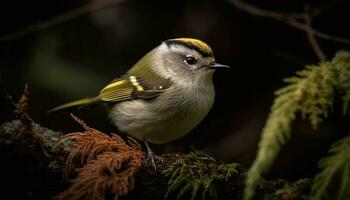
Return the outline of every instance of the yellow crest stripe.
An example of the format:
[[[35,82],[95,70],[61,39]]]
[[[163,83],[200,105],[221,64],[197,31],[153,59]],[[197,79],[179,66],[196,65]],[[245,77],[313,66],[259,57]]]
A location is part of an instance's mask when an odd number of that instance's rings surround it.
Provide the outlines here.
[[[200,40],[192,38],[177,38],[168,40],[167,41],[171,43],[172,42],[178,42],[184,44],[185,46],[192,47],[199,51],[203,54],[207,56],[211,56],[213,55],[213,51],[212,51],[211,47],[204,42]]]

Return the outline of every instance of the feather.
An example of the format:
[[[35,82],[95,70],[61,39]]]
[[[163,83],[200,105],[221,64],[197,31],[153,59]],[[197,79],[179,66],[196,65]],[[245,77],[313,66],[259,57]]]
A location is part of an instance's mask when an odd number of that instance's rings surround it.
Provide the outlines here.
[[[151,66],[154,64],[151,58],[154,51],[152,51],[147,54],[137,63],[124,75],[119,78],[114,80],[108,84],[102,89],[97,97],[91,98],[87,98],[75,101],[61,105],[49,111],[51,112],[73,107],[76,107],[94,104],[113,102],[118,102],[135,99],[149,99],[154,98],[158,96],[170,87],[171,83],[169,80],[162,77],[160,75],[153,71]]]
[[[99,102],[100,100],[96,97],[92,97],[94,98],[86,98],[71,102],[58,106],[48,111],[48,113],[54,112],[56,111],[65,109],[75,107],[84,106],[94,104]]]

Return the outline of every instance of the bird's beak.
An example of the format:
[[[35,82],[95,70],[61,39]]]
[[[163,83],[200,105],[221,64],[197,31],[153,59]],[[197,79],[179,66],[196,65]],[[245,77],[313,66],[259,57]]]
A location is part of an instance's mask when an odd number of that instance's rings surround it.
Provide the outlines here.
[[[228,68],[228,69],[232,67],[229,67],[229,66],[217,63],[212,63],[214,64],[209,65],[209,68],[214,69],[221,69]]]

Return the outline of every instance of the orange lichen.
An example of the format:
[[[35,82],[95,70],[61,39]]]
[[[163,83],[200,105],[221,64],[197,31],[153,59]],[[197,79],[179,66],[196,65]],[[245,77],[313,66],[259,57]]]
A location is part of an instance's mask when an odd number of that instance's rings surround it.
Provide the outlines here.
[[[135,176],[138,171],[141,167],[144,159],[144,153],[140,150],[140,146],[136,141],[131,139],[126,142],[119,136],[114,133],[110,136],[103,133],[86,125],[83,121],[72,115],[72,117],[86,130],[83,132],[79,132],[68,134],[61,142],[72,140],[75,142],[69,155],[66,164],[66,173],[80,166],[83,166],[77,170],[78,174],[76,178],[72,181],[72,185],[65,191],[58,196],[58,199],[67,199],[71,200],[86,199],[92,199],[96,200],[103,199],[117,199],[121,196],[125,196],[134,188]],[[78,159],[80,160],[79,164],[75,164]]]

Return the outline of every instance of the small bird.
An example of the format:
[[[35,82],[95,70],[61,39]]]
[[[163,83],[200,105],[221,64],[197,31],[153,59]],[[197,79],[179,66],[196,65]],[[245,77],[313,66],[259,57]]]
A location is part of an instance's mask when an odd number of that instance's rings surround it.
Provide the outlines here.
[[[215,97],[215,92],[212,80],[214,69],[229,68],[228,66],[216,63],[214,58],[212,49],[205,43],[201,40],[190,38],[177,38],[167,40],[163,42],[144,56],[124,75],[119,78],[112,81],[100,91],[98,96],[91,98],[87,98],[61,105],[50,111],[55,111],[72,107],[78,107],[96,104],[107,103],[111,105],[109,116],[113,124],[117,126],[119,130],[140,140],[158,144],[166,143],[180,138],[189,132],[200,123],[210,110],[213,104]]]

